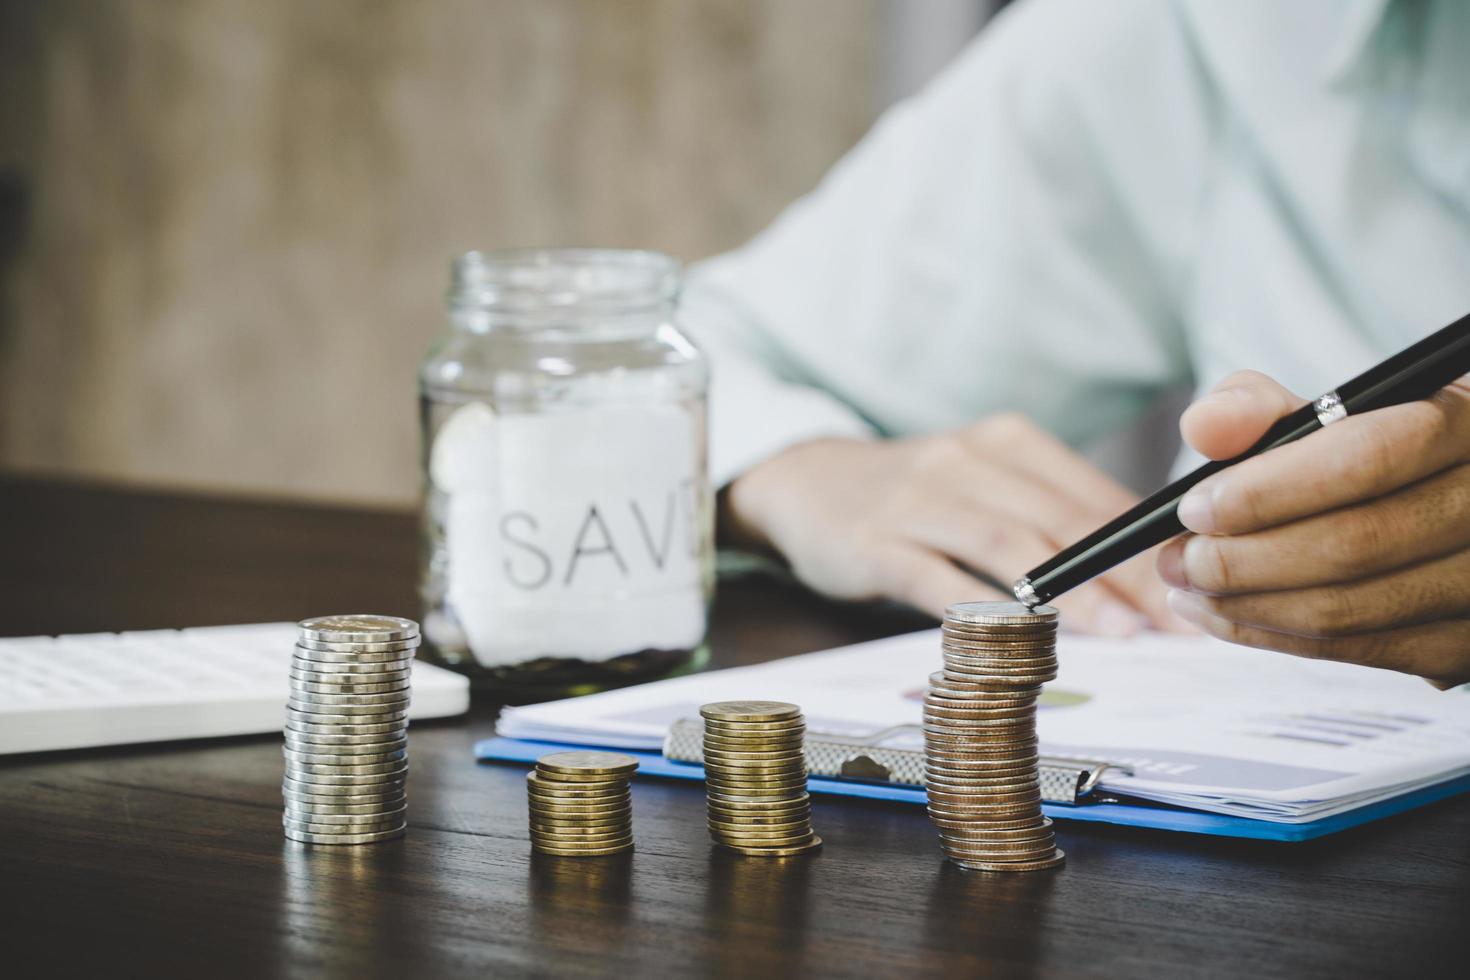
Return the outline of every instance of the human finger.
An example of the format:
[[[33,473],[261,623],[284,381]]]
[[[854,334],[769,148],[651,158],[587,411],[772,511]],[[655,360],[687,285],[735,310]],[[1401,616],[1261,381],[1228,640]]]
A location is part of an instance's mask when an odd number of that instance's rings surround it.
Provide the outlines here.
[[[985,418],[960,431],[959,438],[981,458],[999,460],[1030,477],[1034,483],[1051,487],[1070,501],[1077,513],[1101,515],[1105,521],[1136,503],[1136,496],[1055,437],[1020,414],[1004,413]]]
[[[1187,444],[1210,459],[1229,459],[1242,453],[1257,441],[1274,422],[1307,402],[1269,377],[1256,371],[1239,371],[1225,378],[1206,395],[1192,403],[1180,417],[1180,432]]]
[[[1244,625],[1307,637],[1330,637],[1378,631],[1470,614],[1470,552],[1460,552],[1446,557],[1353,582],[1306,588],[1228,596],[1195,596],[1196,605],[1210,614]]]
[[[1122,595],[1143,612],[1153,628],[1167,632],[1196,632],[1193,628],[1180,622],[1167,605],[1166,597],[1167,589],[1154,571],[1157,547],[1140,554],[1116,566],[1095,581]]]
[[[1287,444],[1230,467],[1198,484],[1179,503],[1179,519],[1188,529],[1201,533],[1238,534],[1270,527],[1313,514],[1379,496],[1419,480],[1465,458],[1470,437],[1470,391],[1456,383],[1432,397],[1347,418],[1294,443]]]
[[[1439,557],[1470,546],[1470,465],[1460,465],[1377,500],[1322,513],[1248,535],[1185,535],[1166,544],[1159,554],[1159,576],[1170,586],[1208,594],[1231,594],[1299,588],[1354,580]]]
[[[962,432],[962,440],[974,453],[970,471],[957,485],[975,505],[1006,512],[1016,520],[1035,526],[1050,543],[1052,554],[1085,537],[1135,503],[1136,496],[1096,468],[1093,464],[1021,415],[1005,414],[985,419]],[[1177,631],[1178,620],[1168,611],[1150,558],[1122,563],[1096,581],[1126,605],[1142,614],[1153,628]],[[997,577],[1009,581],[1035,565],[1027,565]],[[1116,612],[1108,617],[1117,628],[1125,621]]]
[[[1212,636],[1232,643],[1317,659],[1327,659],[1398,671],[1423,677],[1443,686],[1452,686],[1470,680],[1470,621],[1454,619],[1384,631],[1332,637],[1311,637],[1274,631],[1239,623],[1213,614],[1191,593],[1174,590],[1168,594],[1171,608]]]
[[[902,531],[905,535],[959,563],[1004,584],[1017,574],[1015,570],[1034,567],[1053,553],[1054,547],[1037,529],[979,508],[956,503],[940,503],[908,514]],[[1129,636],[1150,625],[1146,617],[1097,583],[1089,583],[1071,591],[1058,605],[1064,612],[1069,628],[1100,635]]]
[[[947,607],[956,602],[979,600],[996,600],[1009,598],[996,589],[966,572],[939,553],[918,544],[896,542],[873,555],[880,592],[913,606],[937,618],[942,618]]]
[[[992,507],[997,515],[1020,526],[1031,526],[1047,545],[1047,550],[1025,563],[1003,569],[985,569],[1001,582],[1008,582],[1097,529],[1106,518],[1080,513],[1078,505],[1049,485],[985,460],[974,460],[972,475],[957,491],[962,503],[985,511]],[[1179,624],[1164,602],[1164,590],[1154,573],[1151,553],[1115,567],[1093,581],[1111,598],[1140,615],[1155,629],[1178,630]],[[1108,611],[1106,626],[1091,627],[1105,633],[1132,632],[1122,610]],[[1083,605],[1091,610],[1098,602],[1083,598]]]

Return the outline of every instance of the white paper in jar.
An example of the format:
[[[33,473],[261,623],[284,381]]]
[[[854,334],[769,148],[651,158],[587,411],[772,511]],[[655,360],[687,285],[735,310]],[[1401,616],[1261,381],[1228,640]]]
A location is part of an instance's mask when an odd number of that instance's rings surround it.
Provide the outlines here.
[[[445,498],[447,600],[477,661],[487,667],[513,664],[546,656],[598,661],[645,650],[689,650],[702,642],[706,616],[700,560],[702,464],[697,417],[678,405],[610,407],[539,414],[497,414],[483,402],[458,408],[439,429],[431,455],[430,476]]]

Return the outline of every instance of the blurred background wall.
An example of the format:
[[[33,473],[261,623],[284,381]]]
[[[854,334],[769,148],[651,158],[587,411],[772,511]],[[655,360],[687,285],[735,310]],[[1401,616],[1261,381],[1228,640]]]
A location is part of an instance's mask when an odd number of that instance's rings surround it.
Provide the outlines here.
[[[416,361],[440,325],[440,300],[450,255],[465,248],[541,244],[599,244],[661,248],[689,261],[738,244],[814,183],[891,101],[915,90],[985,22],[988,0],[147,0],[0,0],[0,467],[344,500],[407,503],[417,496]]]

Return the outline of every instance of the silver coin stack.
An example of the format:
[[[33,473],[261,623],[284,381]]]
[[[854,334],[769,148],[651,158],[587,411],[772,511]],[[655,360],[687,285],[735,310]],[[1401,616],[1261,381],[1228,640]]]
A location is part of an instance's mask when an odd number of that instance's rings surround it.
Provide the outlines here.
[[[302,620],[290,672],[290,691],[285,720],[284,831],[288,839],[315,844],[363,844],[402,836],[406,826],[407,731],[412,659],[419,642],[419,626],[413,620],[377,615],[341,615]]]
[[[1051,821],[1043,815],[1038,780],[1036,705],[1043,683],[1057,677],[1056,643],[1058,612],[1050,606],[1027,607],[1016,602],[966,602],[948,607],[942,627],[943,671],[931,675],[924,705],[927,801],[931,820],[940,832],[942,849],[950,859],[965,869],[989,871],[1033,871],[1060,866],[1066,855],[1056,848]]]

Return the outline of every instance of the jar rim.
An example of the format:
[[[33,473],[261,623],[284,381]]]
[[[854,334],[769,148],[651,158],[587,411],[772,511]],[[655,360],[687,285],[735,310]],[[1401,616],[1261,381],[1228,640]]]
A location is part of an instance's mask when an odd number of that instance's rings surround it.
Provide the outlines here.
[[[676,300],[681,278],[681,264],[663,252],[635,249],[554,247],[471,250],[454,258],[447,300],[450,310],[526,315],[587,313],[606,315],[628,314],[667,308]]]

